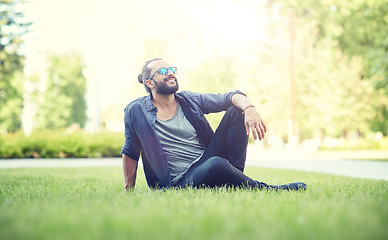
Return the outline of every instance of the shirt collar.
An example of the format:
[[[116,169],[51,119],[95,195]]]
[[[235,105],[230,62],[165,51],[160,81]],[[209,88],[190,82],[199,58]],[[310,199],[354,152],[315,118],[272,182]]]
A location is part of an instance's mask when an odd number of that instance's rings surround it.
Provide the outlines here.
[[[146,99],[147,111],[151,111],[156,108],[153,104],[152,101],[151,94],[149,94]]]
[[[180,103],[181,105],[185,103],[185,99],[181,96],[179,94],[175,93],[174,96],[175,94],[175,99],[176,99],[178,103],[179,101],[179,105]]]

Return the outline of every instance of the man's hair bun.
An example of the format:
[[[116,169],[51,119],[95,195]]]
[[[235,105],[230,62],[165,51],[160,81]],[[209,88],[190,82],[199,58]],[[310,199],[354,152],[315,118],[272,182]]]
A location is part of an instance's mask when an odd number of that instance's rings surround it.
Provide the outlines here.
[[[143,74],[139,74],[138,77],[138,79],[139,83],[143,84],[142,75]]]

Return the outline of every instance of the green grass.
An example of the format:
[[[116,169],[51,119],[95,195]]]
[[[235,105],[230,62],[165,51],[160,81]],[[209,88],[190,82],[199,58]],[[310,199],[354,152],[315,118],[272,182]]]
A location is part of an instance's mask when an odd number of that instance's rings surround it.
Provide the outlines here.
[[[154,191],[147,188],[143,173],[139,170],[136,190],[132,192],[123,192],[122,168],[57,168],[35,169],[0,169],[0,239],[7,239],[342,239],[388,239],[388,181],[367,180],[298,171],[266,169],[249,167],[246,172],[250,176],[268,183],[277,184],[295,181],[305,181],[310,188],[304,192],[276,192],[221,189],[217,190],[201,189]]]

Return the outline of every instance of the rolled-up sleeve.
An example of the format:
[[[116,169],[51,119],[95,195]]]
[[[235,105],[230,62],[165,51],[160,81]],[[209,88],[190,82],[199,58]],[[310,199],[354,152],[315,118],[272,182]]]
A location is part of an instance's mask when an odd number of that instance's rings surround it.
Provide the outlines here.
[[[192,99],[200,108],[204,114],[218,112],[227,110],[229,107],[233,105],[232,98],[234,94],[241,94],[245,96],[247,96],[245,94],[238,90],[237,91],[233,91],[221,94],[201,93],[187,92],[187,93]]]
[[[131,112],[127,107],[124,111],[125,113],[124,117],[125,131],[125,141],[120,154],[124,154],[134,160],[138,161],[139,159],[141,149],[141,145],[138,137],[133,127],[131,119]]]

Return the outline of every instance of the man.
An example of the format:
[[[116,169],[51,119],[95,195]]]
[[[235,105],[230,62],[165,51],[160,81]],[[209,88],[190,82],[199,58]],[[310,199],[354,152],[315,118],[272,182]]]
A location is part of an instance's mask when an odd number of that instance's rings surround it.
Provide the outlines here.
[[[222,186],[239,187],[245,187],[251,189],[281,189],[290,190],[306,189],[306,184],[300,182],[277,186],[270,185],[251,179],[243,173],[245,164],[247,147],[249,134],[252,133],[255,140],[264,138],[266,131],[266,126],[258,112],[245,95],[239,91],[217,94],[200,94],[187,91],[178,92],[177,68],[171,66],[162,59],[158,58],[147,61],[138,77],[139,82],[144,85],[149,95],[137,99],[129,104],[125,109],[124,121],[125,125],[125,141],[122,151],[125,189],[131,189],[135,187],[137,169],[139,157],[141,153],[147,183],[150,188],[218,187]],[[215,133],[210,126],[203,114],[226,111]]]

